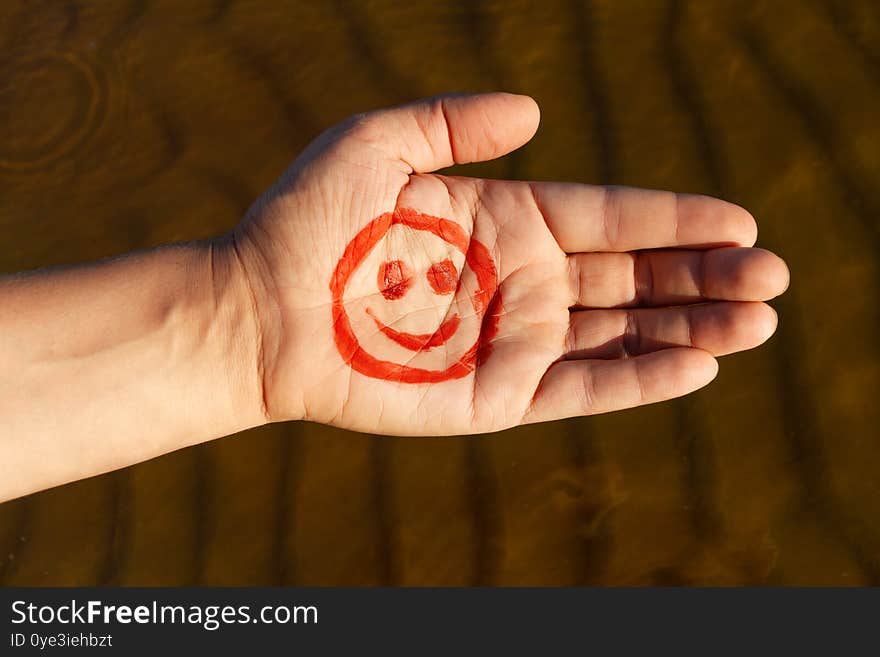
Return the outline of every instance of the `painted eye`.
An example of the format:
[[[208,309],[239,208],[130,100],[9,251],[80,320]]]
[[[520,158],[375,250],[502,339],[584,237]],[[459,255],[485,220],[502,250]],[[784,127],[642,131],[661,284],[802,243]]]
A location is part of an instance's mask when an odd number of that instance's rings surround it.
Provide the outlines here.
[[[427,273],[427,279],[431,287],[437,295],[442,295],[450,294],[455,291],[458,281],[458,276],[455,266],[451,260],[447,259],[441,262],[432,264]]]
[[[382,295],[388,300],[395,300],[399,299],[406,294],[412,284],[411,274],[407,266],[400,260],[382,262],[379,268],[377,284]]]

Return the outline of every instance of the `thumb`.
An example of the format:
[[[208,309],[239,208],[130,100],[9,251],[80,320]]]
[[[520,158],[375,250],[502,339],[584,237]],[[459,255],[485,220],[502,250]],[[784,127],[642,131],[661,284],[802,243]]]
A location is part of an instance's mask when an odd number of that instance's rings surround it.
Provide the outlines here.
[[[457,164],[490,160],[509,153],[529,141],[537,130],[540,114],[537,103],[529,96],[504,93],[442,95],[391,108],[371,112],[357,117],[357,126],[354,131],[359,140],[363,140],[385,152],[388,156],[406,164],[415,172],[427,172]]]

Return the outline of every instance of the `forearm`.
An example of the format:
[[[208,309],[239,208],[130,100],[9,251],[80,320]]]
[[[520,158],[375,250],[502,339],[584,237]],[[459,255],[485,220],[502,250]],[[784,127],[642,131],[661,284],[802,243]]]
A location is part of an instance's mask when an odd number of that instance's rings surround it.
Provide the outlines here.
[[[247,283],[232,247],[205,242],[165,247],[98,263],[0,278],[0,500],[118,468],[262,423],[262,386],[256,365],[258,337]]]

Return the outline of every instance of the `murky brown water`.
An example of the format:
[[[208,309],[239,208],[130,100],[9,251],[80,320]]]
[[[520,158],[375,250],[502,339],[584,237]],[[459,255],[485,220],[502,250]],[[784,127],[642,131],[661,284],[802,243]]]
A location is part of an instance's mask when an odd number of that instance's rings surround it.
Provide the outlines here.
[[[880,259],[880,7],[874,0],[786,2],[574,1],[504,2],[247,2],[241,1],[11,2],[0,6],[0,271],[96,258],[174,240],[202,238],[228,229],[316,132],[353,112],[448,90],[502,89],[533,94],[543,106],[543,126],[531,146],[499,162],[463,169],[473,175],[620,183],[722,195],[751,209],[760,220],[760,244],[785,256],[794,285],[779,303],[780,333],[761,350],[725,358],[717,382],[686,400],[605,416],[524,428],[482,438],[409,439],[375,438],[308,424],[274,425],[0,506],[0,581],[4,584],[880,584],[880,432],[878,426]]]

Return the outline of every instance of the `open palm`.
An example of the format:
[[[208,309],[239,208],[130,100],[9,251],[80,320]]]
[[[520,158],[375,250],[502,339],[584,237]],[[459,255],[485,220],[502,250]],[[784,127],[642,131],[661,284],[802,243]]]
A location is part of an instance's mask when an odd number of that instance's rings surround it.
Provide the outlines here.
[[[752,248],[757,234],[753,218],[740,207],[708,197],[567,183],[534,183],[450,177],[429,173],[449,165],[496,158],[526,143],[538,128],[538,108],[530,98],[505,94],[447,96],[354,117],[318,138],[254,207],[234,233],[236,249],[253,291],[261,335],[260,362],[267,419],[302,418],[380,434],[449,434],[493,431],[520,424],[621,409],[683,395],[708,383],[718,370],[714,356],[754,347],[770,337],[776,326],[775,313],[762,302],[784,291],[789,276],[783,261],[767,251]]]

